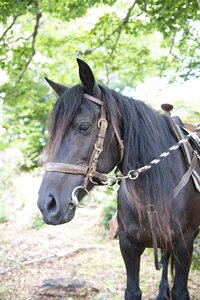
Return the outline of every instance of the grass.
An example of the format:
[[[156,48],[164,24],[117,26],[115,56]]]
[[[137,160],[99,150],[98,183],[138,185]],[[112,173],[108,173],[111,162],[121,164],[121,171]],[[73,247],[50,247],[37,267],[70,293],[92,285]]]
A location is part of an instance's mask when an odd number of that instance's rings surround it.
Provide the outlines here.
[[[31,228],[38,230],[44,227],[45,225],[45,224],[42,218],[40,213],[36,213],[33,217],[32,222],[32,224]]]
[[[8,213],[6,211],[2,210],[0,212],[0,223],[4,223],[8,221]]]
[[[7,284],[5,282],[4,284],[0,286],[0,299],[3,300],[7,300],[9,295],[9,288]]]

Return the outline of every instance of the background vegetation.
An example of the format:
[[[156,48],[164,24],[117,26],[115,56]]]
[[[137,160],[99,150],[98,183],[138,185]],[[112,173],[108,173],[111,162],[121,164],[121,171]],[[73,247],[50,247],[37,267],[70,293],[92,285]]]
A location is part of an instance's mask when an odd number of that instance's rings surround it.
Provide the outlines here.
[[[0,47],[1,81],[0,96],[4,118],[2,124],[0,148],[4,149],[9,146],[20,148],[25,156],[25,167],[29,168],[37,165],[38,157],[46,142],[47,131],[46,126],[47,117],[55,99],[44,81],[44,76],[46,75],[58,82],[62,82],[68,85],[72,85],[78,81],[76,57],[84,58],[92,67],[99,81],[121,90],[128,86],[132,88],[148,77],[167,77],[172,81],[181,78],[185,80],[199,76],[200,41],[198,33],[200,15],[198,1],[192,0],[186,3],[184,0],[172,1],[153,0],[149,1],[137,0],[131,2],[123,0],[106,0],[96,1],[90,0],[78,1],[32,0],[28,1],[22,0],[15,1],[9,0],[0,0],[0,7]]]
[[[158,78],[167,78],[168,82],[185,81],[199,77],[200,63],[200,40],[199,36],[200,18],[199,1],[195,0],[184,1],[160,0],[137,0],[133,1],[117,0],[103,0],[99,1],[89,0],[78,1],[74,0],[29,0],[0,0],[0,76],[1,80],[0,95],[0,149],[1,153],[0,162],[2,166],[0,170],[0,193],[1,199],[6,199],[1,195],[11,186],[12,176],[21,168],[29,170],[38,166],[47,138],[47,121],[49,113],[55,100],[55,96],[44,81],[44,75],[54,80],[70,86],[79,81],[75,57],[79,57],[87,61],[93,69],[99,82],[103,83],[123,92],[130,88],[134,89],[140,83],[151,77]],[[187,108],[190,112],[189,117],[192,122],[199,122],[200,113],[198,105],[191,107],[192,98]],[[111,200],[111,207],[104,209],[107,220],[114,206]],[[13,163],[6,149],[10,148],[15,150]],[[180,107],[183,105],[182,99],[176,99],[176,105]],[[6,218],[7,212],[2,215]],[[151,103],[150,99],[144,99]],[[20,156],[16,155],[19,150]],[[8,160],[4,159],[7,154]]]

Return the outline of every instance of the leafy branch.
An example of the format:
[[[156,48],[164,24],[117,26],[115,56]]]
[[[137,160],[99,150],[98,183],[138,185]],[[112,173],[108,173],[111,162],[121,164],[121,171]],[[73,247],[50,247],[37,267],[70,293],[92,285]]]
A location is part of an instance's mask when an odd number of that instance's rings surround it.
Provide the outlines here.
[[[162,76],[164,71],[165,71],[166,65],[167,65],[167,61],[168,61],[170,56],[174,56],[174,53],[173,55],[172,51],[175,45],[175,40],[177,32],[178,31],[174,31],[172,39],[170,45],[168,54],[165,59],[165,61],[164,61],[161,69],[160,76]]]
[[[102,47],[105,43],[107,41],[113,36],[116,34],[117,34],[116,38],[113,45],[111,49],[111,51],[106,62],[105,62],[107,78],[107,85],[109,81],[109,68],[108,66],[111,59],[116,49],[117,45],[119,41],[124,28],[129,21],[131,16],[131,12],[132,12],[134,8],[137,3],[137,0],[135,0],[131,6],[129,8],[125,17],[122,21],[119,26],[104,38],[97,46],[92,49],[88,49],[84,51],[79,52],[80,55],[84,55],[85,56],[90,54],[94,52],[98,49]],[[143,13],[141,12],[142,13],[137,14],[134,19],[135,19]]]
[[[103,39],[97,46],[92,49],[88,49],[84,51],[79,52],[80,55],[88,55],[92,53],[103,46],[107,40],[108,41],[114,34],[118,33],[117,38],[115,44],[117,45],[119,39],[122,31],[125,26],[129,21],[131,13],[133,9],[137,3],[137,0],[131,5],[131,6],[128,10],[128,11],[125,17],[120,25]],[[114,47],[113,48],[114,50]]]
[[[128,11],[123,21],[116,31],[114,32],[117,32],[117,36],[115,41],[111,49],[111,51],[106,62],[105,61],[106,67],[107,79],[107,83],[109,83],[109,66],[108,68],[111,59],[116,49],[117,45],[119,41],[123,30],[126,25],[129,21],[131,14],[132,11],[137,3],[137,0],[131,5],[131,6],[128,10]],[[138,14],[133,18],[135,19],[141,15],[142,13],[142,12]]]
[[[128,10],[127,14],[124,19],[122,23],[117,30],[118,34],[117,33],[117,37],[113,46],[111,50],[111,52],[108,58],[107,63],[109,62],[115,50],[121,35],[123,30],[125,26],[129,21],[131,14],[132,11],[137,3],[137,2],[136,0]],[[140,14],[136,16],[135,18],[139,16],[140,15],[142,14],[140,12]]]
[[[18,42],[20,40],[28,41],[33,35],[33,32],[32,34],[25,38],[26,37],[18,37],[18,38],[7,43],[7,45],[8,45]]]
[[[36,15],[36,19],[34,29],[32,36],[31,50],[32,50],[31,54],[29,58],[23,68],[17,80],[16,81],[16,85],[20,82],[24,75],[35,54],[36,53],[35,46],[36,38],[38,34],[38,32],[41,16],[42,18],[42,14],[41,11],[38,11]],[[38,7],[38,2],[37,5]]]
[[[19,15],[14,16],[13,21],[11,23],[6,29],[3,33],[1,37],[0,36],[0,41],[2,41],[8,32],[14,25],[17,19],[21,14],[17,14]]]

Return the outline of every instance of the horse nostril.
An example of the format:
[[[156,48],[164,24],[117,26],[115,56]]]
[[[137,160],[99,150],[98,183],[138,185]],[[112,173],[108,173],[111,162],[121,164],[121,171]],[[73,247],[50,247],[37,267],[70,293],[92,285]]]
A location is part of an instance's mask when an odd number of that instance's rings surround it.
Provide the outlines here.
[[[52,211],[56,210],[57,206],[56,200],[55,199],[53,195],[49,195],[49,197],[47,203],[47,207],[46,205],[47,210],[52,212]]]

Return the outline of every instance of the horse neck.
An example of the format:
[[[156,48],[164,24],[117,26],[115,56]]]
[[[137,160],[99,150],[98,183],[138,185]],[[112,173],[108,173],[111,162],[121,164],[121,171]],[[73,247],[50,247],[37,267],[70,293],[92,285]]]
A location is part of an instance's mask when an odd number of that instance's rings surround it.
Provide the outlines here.
[[[124,168],[127,166],[136,168],[148,162],[167,149],[171,139],[169,131],[165,117],[161,116],[155,111],[143,103],[143,102],[131,99],[126,99],[124,103],[122,119],[122,133],[125,147],[125,151]]]

